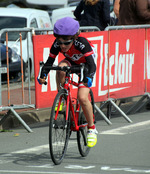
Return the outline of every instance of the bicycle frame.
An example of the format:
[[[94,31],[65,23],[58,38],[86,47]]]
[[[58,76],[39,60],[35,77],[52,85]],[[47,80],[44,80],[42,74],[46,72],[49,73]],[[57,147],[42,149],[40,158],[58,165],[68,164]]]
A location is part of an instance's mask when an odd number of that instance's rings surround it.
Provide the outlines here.
[[[66,74],[64,87],[61,88],[64,89],[67,91],[68,95],[67,96],[67,105],[66,109],[67,107],[66,114],[66,122],[68,119],[68,115],[69,117],[68,112],[69,114],[68,110],[70,107],[71,118],[71,122],[75,124],[71,126],[71,130],[74,131],[79,131],[80,126],[81,127],[83,127],[87,126],[87,122],[86,124],[78,125],[79,112],[80,108],[80,104],[78,100],[79,99],[76,99],[75,110],[74,108],[72,100],[71,92],[70,89],[70,85],[74,85],[74,86],[78,87],[79,83],[76,82],[71,80],[70,73],[67,72]],[[58,107],[55,117],[56,120],[57,118],[57,114],[58,116],[59,108],[61,103],[61,99],[62,99],[61,97],[58,105]]]

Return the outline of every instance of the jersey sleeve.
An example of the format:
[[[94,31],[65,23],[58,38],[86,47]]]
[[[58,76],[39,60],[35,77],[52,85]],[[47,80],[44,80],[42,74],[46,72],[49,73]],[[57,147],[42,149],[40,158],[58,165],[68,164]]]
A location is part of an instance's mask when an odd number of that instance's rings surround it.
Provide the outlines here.
[[[80,53],[81,51],[83,55],[84,54],[86,62],[85,60],[85,64],[87,68],[88,66],[88,73],[85,73],[84,76],[84,82],[86,82],[86,77],[89,77],[93,79],[93,77],[96,71],[96,65],[94,59],[94,52],[92,48],[93,46],[86,38],[82,37],[79,39],[80,44],[78,44],[78,46],[80,50]]]
[[[50,70],[49,66],[50,68],[53,64],[57,55],[59,54],[60,50],[60,48],[56,41],[57,40],[55,40],[51,47],[49,56],[46,62],[42,68],[40,78],[43,78],[46,74],[46,77],[49,72]]]
[[[89,78],[93,79],[93,77],[96,71],[96,64],[95,63],[92,55],[88,56],[86,58],[86,63],[85,63],[88,68],[88,73],[83,75],[86,76],[84,78],[84,82],[86,77],[91,77]]]
[[[80,37],[76,40],[75,41],[75,45],[76,49],[77,49],[83,54],[85,55],[83,56],[88,56],[94,53],[93,51],[91,42],[84,37]]]

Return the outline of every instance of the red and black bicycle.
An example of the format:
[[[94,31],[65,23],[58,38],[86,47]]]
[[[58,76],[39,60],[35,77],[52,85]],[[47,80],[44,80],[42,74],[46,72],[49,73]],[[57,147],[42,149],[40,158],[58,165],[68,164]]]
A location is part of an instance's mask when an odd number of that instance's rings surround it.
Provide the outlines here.
[[[68,143],[71,133],[71,131],[76,131],[77,133],[77,140],[78,148],[80,153],[83,157],[87,156],[90,150],[90,149],[87,145],[86,139],[87,135],[87,123],[81,107],[78,98],[72,98],[70,87],[70,85],[75,85],[77,88],[79,84],[72,80],[71,75],[73,73],[79,72],[83,72],[84,65],[80,65],[76,66],[70,66],[72,67],[67,66],[61,67],[57,66],[49,68],[52,70],[66,71],[65,83],[64,86],[60,89],[55,98],[54,101],[51,111],[50,121],[49,126],[49,146],[51,158],[53,162],[57,165],[61,163],[65,155],[67,149]],[[90,89],[89,95],[89,99],[91,102],[93,109],[93,120],[94,118],[94,99],[92,90]]]

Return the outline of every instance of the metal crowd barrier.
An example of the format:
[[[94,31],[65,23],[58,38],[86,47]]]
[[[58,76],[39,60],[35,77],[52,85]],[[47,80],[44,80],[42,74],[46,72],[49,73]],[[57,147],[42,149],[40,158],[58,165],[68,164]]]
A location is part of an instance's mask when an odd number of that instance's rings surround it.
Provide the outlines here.
[[[111,109],[113,105],[118,112],[119,110],[119,112],[128,122],[132,123],[132,122],[128,116],[126,115],[129,114],[132,112],[133,114],[137,112],[142,108],[148,103],[150,102],[150,94],[148,92],[144,92],[146,93],[139,99],[140,100],[136,102],[126,113],[121,110],[116,104],[114,99],[110,98],[99,108],[101,109],[107,105],[108,106],[108,110],[107,117],[111,117]],[[113,30],[117,30],[134,29],[146,29],[150,28],[150,25],[146,24],[144,25],[129,25],[113,26],[109,26],[105,28],[105,31],[109,31],[108,32]],[[146,98],[148,100],[142,104],[142,103]]]
[[[11,113],[14,115],[25,128],[28,132],[32,132],[32,131],[29,127],[23,120],[15,110],[18,109],[24,109],[31,108],[35,108],[35,104],[31,104],[31,87],[30,70],[29,51],[29,34],[34,34],[34,29],[32,28],[23,28],[25,29],[17,28],[8,28],[0,30],[0,42],[1,40],[2,34],[6,34],[6,51],[7,63],[7,67],[2,67],[1,58],[1,51],[0,54],[0,111],[8,111],[2,118],[0,121],[0,125],[3,124],[6,119],[9,115]],[[11,98],[10,95],[10,90],[9,71],[9,63],[8,50],[8,46],[9,38],[8,34],[12,32],[19,32],[18,39],[20,43],[20,48],[21,66],[21,72],[22,98],[22,103],[15,105],[10,103]],[[23,75],[24,77],[23,70],[23,66],[22,49],[27,49],[28,67],[28,95],[29,99],[28,104],[25,104],[24,101],[25,98],[24,93],[24,82]],[[8,106],[2,105],[2,82],[1,75],[3,71],[7,71],[7,90],[8,102]],[[26,33],[27,37],[27,43],[26,48],[22,48],[22,32]],[[44,29],[39,30],[42,31],[50,31],[52,30]],[[32,68],[34,67],[32,64]]]
[[[8,53],[7,56],[7,67],[2,67],[1,60],[1,51],[0,54],[0,111],[8,111],[2,118],[0,121],[0,125],[2,125],[9,116],[11,112],[15,116],[23,126],[28,132],[32,132],[32,130],[30,128],[19,115],[15,110],[20,109],[35,108],[35,104],[31,104],[31,83],[30,76],[30,72],[29,70],[28,79],[28,86],[29,90],[28,92],[29,100],[28,104],[24,104],[24,98],[25,98],[24,94],[24,90],[23,71],[23,66],[21,66],[22,82],[21,80],[22,86],[22,103],[21,103],[18,105],[10,104],[10,99],[11,101],[10,94],[10,90],[9,71],[9,62]],[[22,49],[26,49],[21,47],[22,45],[22,40],[21,33],[24,32],[27,34],[27,49],[28,65],[28,69],[30,69],[29,52],[28,48],[29,46],[29,36],[28,38],[29,33],[33,35],[37,32],[43,32],[48,34],[49,32],[52,33],[52,30],[46,29],[40,28],[42,29],[27,28],[23,29],[17,28],[8,28],[0,30],[0,41],[1,39],[2,34],[6,34],[6,52],[8,52],[8,44],[9,40],[8,33],[13,32],[19,32],[20,36],[18,36],[18,38],[20,37],[20,50],[21,61],[23,61],[22,54]],[[8,106],[6,106],[2,105],[2,82],[1,75],[3,71],[7,71],[7,88],[8,102]],[[92,26],[88,26],[86,27],[80,27],[80,30],[85,31],[100,31],[98,27]],[[95,107],[98,112],[99,112],[108,124],[112,124],[111,123],[107,118],[100,110],[95,104]]]
[[[20,41],[20,48],[21,66],[21,74],[22,92],[22,103],[21,103],[18,105],[16,105],[10,104],[10,89],[9,72],[9,59],[8,54],[6,54],[7,60],[7,90],[8,102],[8,106],[3,106],[2,103],[2,81],[1,77],[2,71],[4,68],[1,63],[1,52],[0,55],[0,111],[8,110],[8,111],[3,117],[0,121],[0,125],[3,124],[3,123],[9,115],[10,113],[11,112],[20,122],[25,128],[28,132],[32,132],[32,131],[29,127],[23,120],[15,110],[17,109],[34,108],[35,108],[35,105],[33,104],[31,104],[31,95],[30,72],[29,68],[30,69],[29,53],[28,48],[29,44],[29,40],[28,33],[32,33],[32,29],[26,29],[14,28],[12,29],[2,29],[0,32],[0,39],[1,41],[2,34],[6,34],[6,52],[8,52],[8,44],[9,40],[8,33],[13,32],[19,32],[19,36],[18,37]],[[27,35],[27,43],[26,50],[27,48],[28,66],[28,83],[29,93],[28,91],[29,100],[28,104],[24,104],[24,97],[25,99],[24,92],[24,87],[23,70],[23,66],[22,49],[26,49],[24,48],[22,48],[22,32],[25,32]]]
[[[105,31],[116,30],[129,29],[140,29],[144,28],[142,29],[150,28],[150,25],[146,24],[144,25],[127,25],[113,26],[109,26],[105,28]]]
[[[35,108],[35,104],[31,104],[31,85],[30,76],[30,72],[29,70],[28,86],[29,90],[28,94],[29,96],[29,100],[28,104],[24,104],[24,83],[22,78],[22,95],[23,99],[21,104],[19,105],[11,105],[10,102],[10,92],[9,79],[7,79],[8,97],[8,106],[3,106],[2,103],[2,93],[1,74],[4,69],[2,68],[1,63],[1,51],[0,53],[0,111],[8,110],[7,114],[3,116],[3,117],[0,121],[0,125],[4,122],[11,112],[20,122],[28,132],[32,132],[32,131],[29,127],[23,120],[15,110],[17,109],[34,108]],[[111,115],[111,111],[110,106],[115,108],[129,123],[133,123],[132,122],[128,116],[126,114],[130,113],[133,109],[137,111],[140,108],[137,108],[137,105],[146,98],[147,98],[149,102],[150,98],[150,97],[149,93],[145,93],[145,95],[139,100],[135,106],[131,107],[129,111],[126,113],[124,113],[114,101],[114,99],[109,98],[108,100],[104,102],[104,104],[100,107],[98,107],[95,103],[95,108],[96,110],[103,118],[107,123],[109,125],[113,124],[110,121],[109,116]],[[49,32],[51,33],[54,31],[50,30],[41,28],[41,29],[26,28],[24,29],[17,28],[13,29],[6,29],[0,30],[0,39],[1,41],[1,36],[6,33],[6,46],[8,47],[9,38],[8,37],[8,33],[10,32],[14,32],[16,31],[20,33],[20,36],[23,31],[27,33],[25,34],[29,35],[29,33],[33,35],[37,32],[39,32],[40,31],[48,34]],[[113,30],[127,29],[144,28],[150,28],[150,25],[137,25],[133,26],[114,26],[108,27],[104,30],[108,31]],[[98,27],[92,26],[88,27],[86,26],[84,27],[80,27],[80,30],[85,32],[86,31],[100,31]],[[108,112],[107,116],[100,110],[107,106]],[[27,35],[27,48],[28,49],[29,44],[29,40]],[[20,37],[20,50],[21,48],[22,50],[21,45],[22,38]],[[28,69],[30,68],[30,64],[28,64]],[[7,69],[7,74],[9,74],[8,70],[8,66]],[[29,51],[26,52],[29,54]],[[22,55],[20,55],[21,57],[22,60]],[[28,54],[28,59],[29,59],[29,55]],[[23,70],[20,71],[23,72]],[[8,55],[7,58],[8,60]],[[29,60],[27,61],[30,62]]]

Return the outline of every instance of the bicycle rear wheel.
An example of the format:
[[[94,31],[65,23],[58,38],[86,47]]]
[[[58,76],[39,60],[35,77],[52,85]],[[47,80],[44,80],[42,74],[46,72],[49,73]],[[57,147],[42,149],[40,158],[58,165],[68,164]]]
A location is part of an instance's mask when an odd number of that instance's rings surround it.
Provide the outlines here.
[[[67,107],[66,102],[67,96],[65,90],[61,89],[56,96],[52,107],[50,120],[49,127],[49,146],[51,158],[54,163],[55,164],[57,165],[61,163],[65,155],[67,149],[70,133],[70,115],[66,121],[66,109]],[[59,108],[59,103],[61,103],[60,107]],[[68,114],[69,112],[69,107],[68,109]],[[58,109],[58,113],[57,111]]]
[[[77,133],[77,142],[79,151],[82,157],[83,157],[87,156],[90,150],[90,149],[87,145],[87,133],[88,129],[86,125],[85,127],[80,127],[78,132]],[[87,124],[87,122],[83,112],[81,108],[80,109],[79,115],[79,119],[78,121],[79,125],[86,124]],[[91,102],[93,110],[93,118],[94,116],[94,98],[92,90],[90,90],[89,95],[89,99]],[[95,119],[94,117],[93,119]]]

